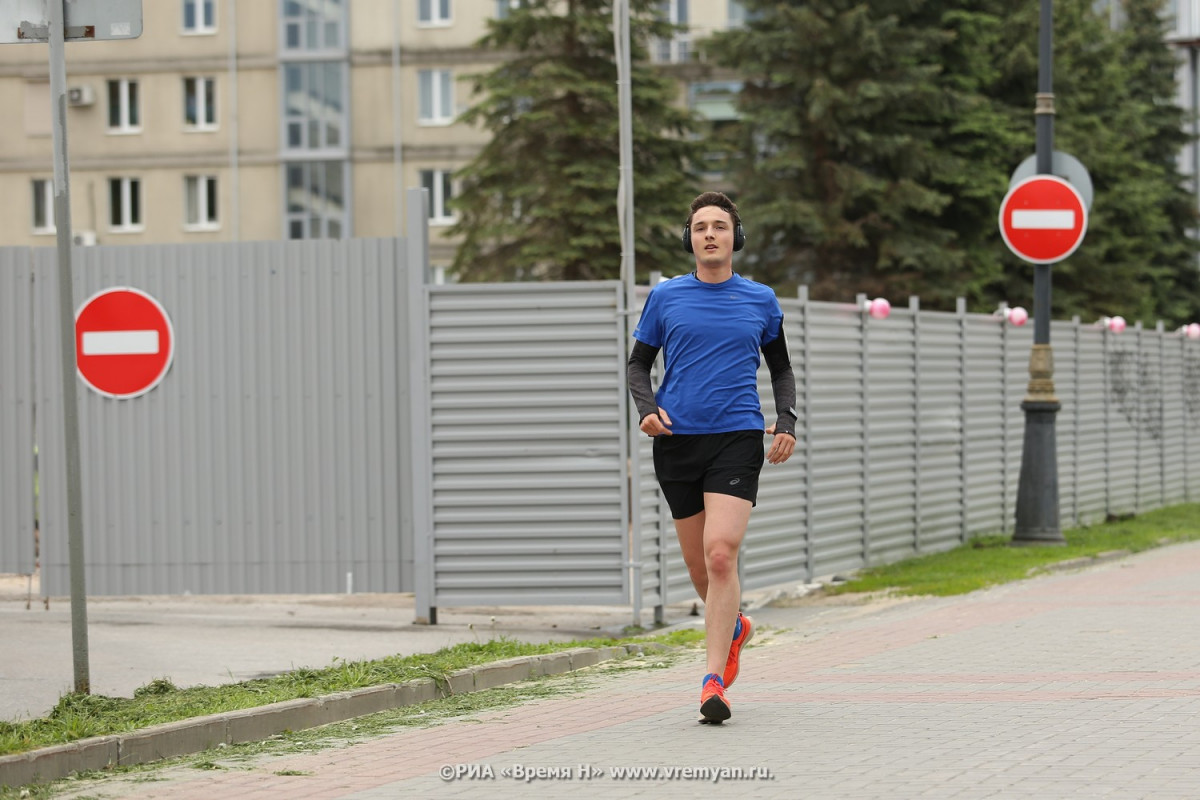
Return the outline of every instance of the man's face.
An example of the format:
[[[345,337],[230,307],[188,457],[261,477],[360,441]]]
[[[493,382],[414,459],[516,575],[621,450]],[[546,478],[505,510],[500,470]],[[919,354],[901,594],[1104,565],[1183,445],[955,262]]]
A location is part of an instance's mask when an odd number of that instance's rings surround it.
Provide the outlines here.
[[[706,206],[697,210],[693,215],[690,227],[691,243],[699,264],[703,266],[722,266],[731,263],[734,237],[734,226],[731,215],[727,210],[714,206]]]

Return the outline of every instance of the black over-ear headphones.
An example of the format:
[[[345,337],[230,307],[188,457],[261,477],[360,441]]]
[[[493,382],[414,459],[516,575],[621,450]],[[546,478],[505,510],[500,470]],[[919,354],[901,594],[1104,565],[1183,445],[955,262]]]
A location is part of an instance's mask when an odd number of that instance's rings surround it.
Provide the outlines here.
[[[742,224],[739,222],[735,225],[734,234],[733,251],[737,252],[742,250],[745,244],[746,238]],[[690,254],[694,253],[690,235],[690,224],[685,224],[682,235],[682,242],[684,250]]]

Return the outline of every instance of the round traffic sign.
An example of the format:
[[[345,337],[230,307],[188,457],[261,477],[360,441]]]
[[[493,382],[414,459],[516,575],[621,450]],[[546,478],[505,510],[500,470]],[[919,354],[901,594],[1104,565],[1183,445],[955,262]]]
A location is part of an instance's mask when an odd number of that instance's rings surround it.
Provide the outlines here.
[[[1000,207],[999,221],[1001,234],[1007,246],[1020,258],[1035,264],[1055,263],[1069,256],[1082,242],[1087,226],[1087,208],[1079,192],[1069,183],[1054,175],[1039,174],[1025,179],[1014,185],[1006,195]]]
[[[162,306],[151,296],[137,289],[126,287],[114,287],[100,291],[84,302],[77,311],[75,328],[77,367],[81,379],[96,392],[113,398],[130,398],[140,396],[155,387],[167,373],[173,357],[174,335],[170,320]]]

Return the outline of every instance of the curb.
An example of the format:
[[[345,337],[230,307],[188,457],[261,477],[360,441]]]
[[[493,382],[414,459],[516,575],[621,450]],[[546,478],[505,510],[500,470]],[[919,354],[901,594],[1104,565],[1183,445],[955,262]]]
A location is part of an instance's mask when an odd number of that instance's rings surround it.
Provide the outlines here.
[[[658,642],[599,648],[577,648],[535,656],[520,656],[451,672],[442,683],[429,678],[376,686],[312,698],[305,698],[163,724],[125,733],[102,736],[6,756],[0,756],[0,787],[18,787],[37,782],[51,782],[78,772],[104,770],[116,766],[131,766],[200,752],[219,746],[259,741],[284,732],[302,730],[460,694],[490,689],[538,677],[562,674],[623,657],[673,649]]]
[[[1083,556],[1052,563],[1031,569],[1028,574],[1030,577],[1040,574],[1069,571],[1111,561],[1119,560],[1132,555],[1132,551],[1122,549],[1118,550],[1105,551],[1092,556]]]

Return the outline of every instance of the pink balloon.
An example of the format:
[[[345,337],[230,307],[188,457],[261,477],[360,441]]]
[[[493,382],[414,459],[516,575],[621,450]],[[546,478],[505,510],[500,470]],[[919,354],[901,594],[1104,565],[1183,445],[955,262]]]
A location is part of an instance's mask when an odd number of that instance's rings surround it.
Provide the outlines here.
[[[889,317],[891,308],[889,300],[882,298],[877,298],[869,302],[868,307],[868,312],[871,317],[875,319],[883,319]]]
[[[1185,326],[1185,333],[1187,338],[1194,339],[1200,338],[1200,323],[1191,323]]]
[[[1126,322],[1124,318],[1118,315],[1113,317],[1108,320],[1107,325],[1110,331],[1114,333],[1120,333],[1124,331],[1126,327]]]
[[[1011,324],[1018,327],[1023,326],[1027,321],[1029,317],[1027,310],[1019,306],[1007,309],[1007,316]]]

